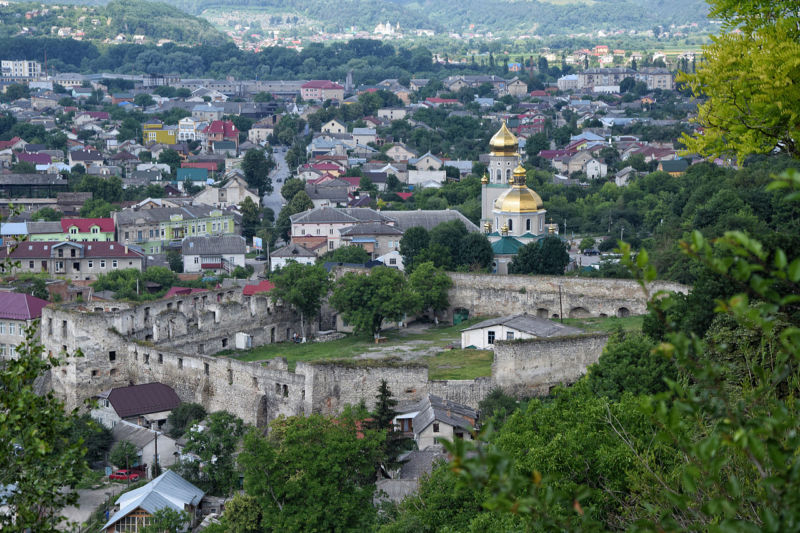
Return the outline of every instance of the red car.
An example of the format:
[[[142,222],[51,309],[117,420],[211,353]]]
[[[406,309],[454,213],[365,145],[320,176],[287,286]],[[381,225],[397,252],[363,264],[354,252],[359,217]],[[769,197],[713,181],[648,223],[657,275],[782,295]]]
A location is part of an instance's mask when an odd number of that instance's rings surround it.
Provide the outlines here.
[[[110,475],[109,478],[111,480],[123,480],[121,481],[129,480],[134,482],[139,480],[140,476],[139,474],[128,470],[118,470]]]

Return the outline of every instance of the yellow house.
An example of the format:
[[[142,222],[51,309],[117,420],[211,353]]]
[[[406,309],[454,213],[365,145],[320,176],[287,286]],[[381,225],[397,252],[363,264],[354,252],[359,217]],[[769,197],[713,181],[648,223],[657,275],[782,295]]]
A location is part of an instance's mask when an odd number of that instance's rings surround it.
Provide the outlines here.
[[[160,120],[152,119],[144,123],[143,128],[143,144],[156,143],[167,144],[169,145],[176,144],[177,140],[177,127],[173,126],[165,126]]]

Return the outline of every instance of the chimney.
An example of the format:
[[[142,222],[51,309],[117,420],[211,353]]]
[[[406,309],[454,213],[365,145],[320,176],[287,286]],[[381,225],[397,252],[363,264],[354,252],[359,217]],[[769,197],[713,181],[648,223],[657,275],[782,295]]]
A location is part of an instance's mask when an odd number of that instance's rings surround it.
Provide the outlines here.
[[[128,247],[126,244],[124,247],[124,254],[127,255],[128,253]]]

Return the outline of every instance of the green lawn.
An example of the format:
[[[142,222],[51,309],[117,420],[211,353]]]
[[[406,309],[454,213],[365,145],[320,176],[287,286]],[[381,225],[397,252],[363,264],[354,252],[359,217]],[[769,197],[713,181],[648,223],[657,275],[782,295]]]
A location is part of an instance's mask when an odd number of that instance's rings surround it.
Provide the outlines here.
[[[286,357],[290,370],[294,369],[297,362],[321,361],[328,359],[349,359],[370,351],[380,349],[389,350],[394,346],[401,346],[410,351],[419,351],[437,348],[444,349],[447,345],[460,341],[460,330],[482,319],[472,319],[455,326],[432,327],[426,331],[420,332],[405,330],[390,330],[383,333],[387,341],[376,345],[370,335],[349,335],[345,338],[329,342],[298,344],[286,342],[261,346],[248,351],[225,351],[218,354],[245,361],[258,361],[281,357]],[[408,348],[411,342],[420,345]]]
[[[563,324],[581,328],[588,332],[595,331],[599,331],[610,332],[620,327],[626,331],[641,331],[644,316],[632,316],[624,318],[610,317],[603,318],[597,317],[578,319],[564,319]]]
[[[247,351],[228,350],[218,354],[244,361],[262,361],[278,357],[286,358],[290,370],[294,370],[297,362],[305,362],[352,359],[368,352],[379,352],[374,356],[386,358],[411,352],[429,352],[437,355],[418,354],[421,356],[412,359],[413,363],[428,365],[430,379],[470,379],[490,375],[493,352],[485,350],[449,350],[447,346],[459,342],[461,330],[488,317],[476,317],[455,326],[432,326],[426,331],[396,329],[383,332],[386,342],[376,344],[370,335],[349,335],[342,339],[328,342],[299,344],[288,342],[266,345]],[[581,328],[588,332],[595,331],[612,331],[619,327],[631,331],[641,329],[642,317],[629,317],[625,318],[607,317],[606,318],[564,319],[564,324]]]
[[[444,351],[432,357],[420,358],[419,362],[428,366],[429,370],[429,379],[434,380],[461,379],[466,380],[490,376],[493,358],[493,351],[489,350],[467,349],[463,350],[450,350]]]

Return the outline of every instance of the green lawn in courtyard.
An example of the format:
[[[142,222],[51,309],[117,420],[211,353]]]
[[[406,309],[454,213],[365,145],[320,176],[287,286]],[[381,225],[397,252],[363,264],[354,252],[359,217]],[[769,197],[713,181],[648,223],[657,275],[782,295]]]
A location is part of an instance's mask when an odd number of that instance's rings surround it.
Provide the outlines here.
[[[421,364],[426,364],[429,369],[429,379],[434,380],[462,379],[466,380],[490,376],[493,358],[493,351],[489,350],[465,349],[463,350],[449,350],[441,352],[435,356],[422,358],[418,360]]]

